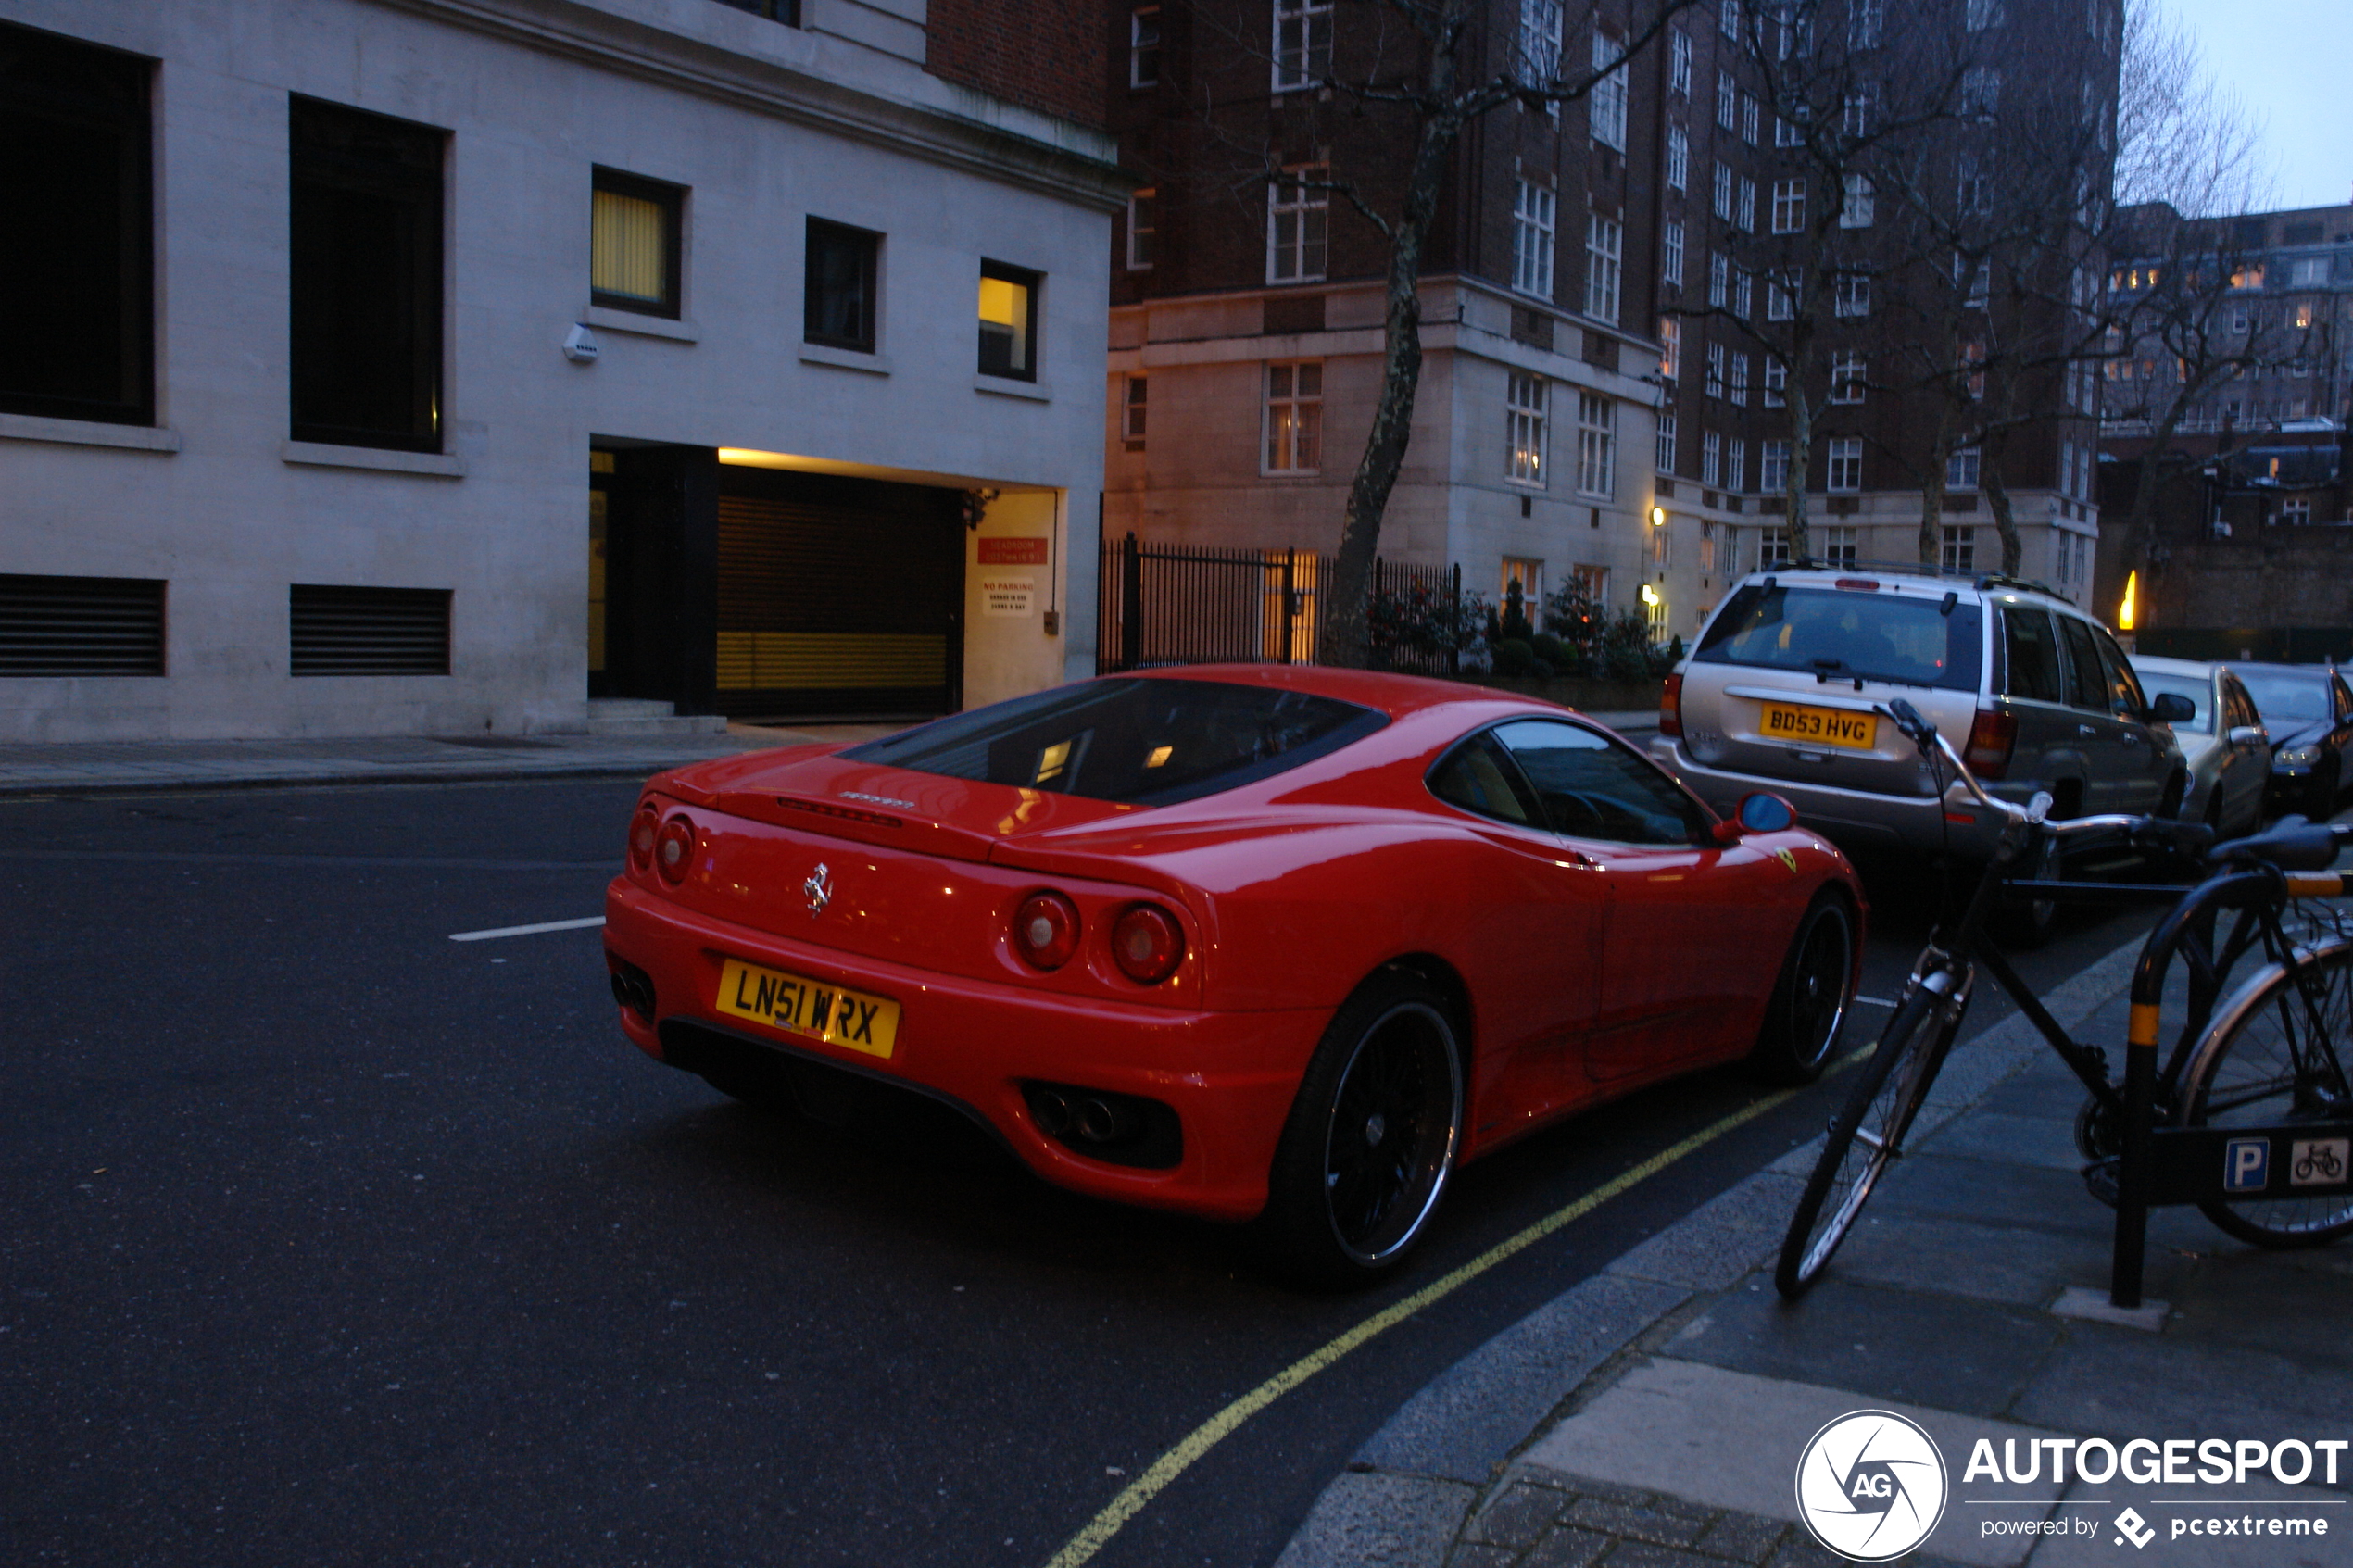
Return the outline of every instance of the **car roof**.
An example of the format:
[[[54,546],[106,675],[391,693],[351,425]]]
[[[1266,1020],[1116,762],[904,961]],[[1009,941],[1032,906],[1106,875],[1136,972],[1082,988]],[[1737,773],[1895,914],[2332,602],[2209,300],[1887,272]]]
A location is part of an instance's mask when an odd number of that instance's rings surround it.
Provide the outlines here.
[[[1759,569],[1745,575],[1734,587],[1743,587],[1768,580],[1791,582],[1801,585],[1868,579],[1875,582],[1881,592],[1891,590],[1934,598],[1950,592],[1974,601],[1992,595],[2032,600],[2082,616],[2085,613],[2070,600],[2042,584],[1992,573],[1950,573],[1916,563],[1867,561],[1850,567],[1812,564]]]
[[[1449,707],[1485,708],[1503,704],[1548,709],[1556,705],[1466,683],[1413,675],[1310,665],[1220,664],[1151,668],[1125,672],[1136,678],[1198,681],[1290,690],[1333,698],[1385,712],[1392,718]]]
[[[2231,667],[2226,661],[2202,661],[2158,656],[2133,654],[2128,657],[2134,669],[2158,673],[2210,677],[2217,671],[2227,671]]]

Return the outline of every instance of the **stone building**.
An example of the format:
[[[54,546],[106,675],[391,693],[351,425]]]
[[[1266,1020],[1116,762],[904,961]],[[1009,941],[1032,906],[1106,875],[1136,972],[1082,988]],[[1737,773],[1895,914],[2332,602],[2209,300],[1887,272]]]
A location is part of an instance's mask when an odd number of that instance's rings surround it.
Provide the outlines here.
[[[20,306],[0,328],[0,734],[11,738],[520,732],[592,723],[592,696],[702,713],[923,715],[1035,688],[1088,670],[1095,553],[1109,232],[1126,191],[1101,123],[1102,33],[1093,6],[909,0],[0,0],[0,115],[25,144],[7,177],[31,223],[0,238],[0,264]]]

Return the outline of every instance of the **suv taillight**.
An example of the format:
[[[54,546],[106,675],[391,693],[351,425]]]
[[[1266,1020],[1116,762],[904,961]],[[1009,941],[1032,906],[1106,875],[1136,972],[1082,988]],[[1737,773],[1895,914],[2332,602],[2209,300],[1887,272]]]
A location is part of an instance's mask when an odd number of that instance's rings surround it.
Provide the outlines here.
[[[2012,756],[2017,735],[2017,720],[2014,714],[1982,709],[1976,712],[1964,756],[1970,771],[1982,780],[2002,779]]]
[[[1680,714],[1680,697],[1684,677],[1679,672],[1667,675],[1663,683],[1658,714],[1657,734],[1669,738],[1680,738],[1683,734]]]

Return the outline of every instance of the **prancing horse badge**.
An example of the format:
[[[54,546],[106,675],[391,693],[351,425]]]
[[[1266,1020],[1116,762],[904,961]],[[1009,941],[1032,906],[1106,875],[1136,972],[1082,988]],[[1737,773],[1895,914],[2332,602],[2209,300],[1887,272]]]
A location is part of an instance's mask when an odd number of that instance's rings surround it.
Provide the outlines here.
[[[821,861],[804,882],[802,888],[810,913],[813,919],[822,913],[830,901],[833,892],[828,867]]]

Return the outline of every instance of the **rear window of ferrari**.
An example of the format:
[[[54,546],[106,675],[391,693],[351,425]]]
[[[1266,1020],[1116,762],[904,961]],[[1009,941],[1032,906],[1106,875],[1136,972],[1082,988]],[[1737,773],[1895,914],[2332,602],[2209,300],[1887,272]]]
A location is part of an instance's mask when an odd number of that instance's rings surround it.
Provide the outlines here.
[[[1855,677],[1945,689],[1975,690],[1982,664],[1980,610],[1958,600],[1869,591],[1754,584],[1742,588],[1708,627],[1693,657],[1696,661],[1803,671],[1830,679]]]
[[[1209,681],[1113,678],[1063,687],[983,708],[848,749],[846,759],[936,774],[1136,805],[1166,805],[1227,790],[1284,771],[1339,749],[1384,727],[1388,716],[1375,709],[1307,693]]]

